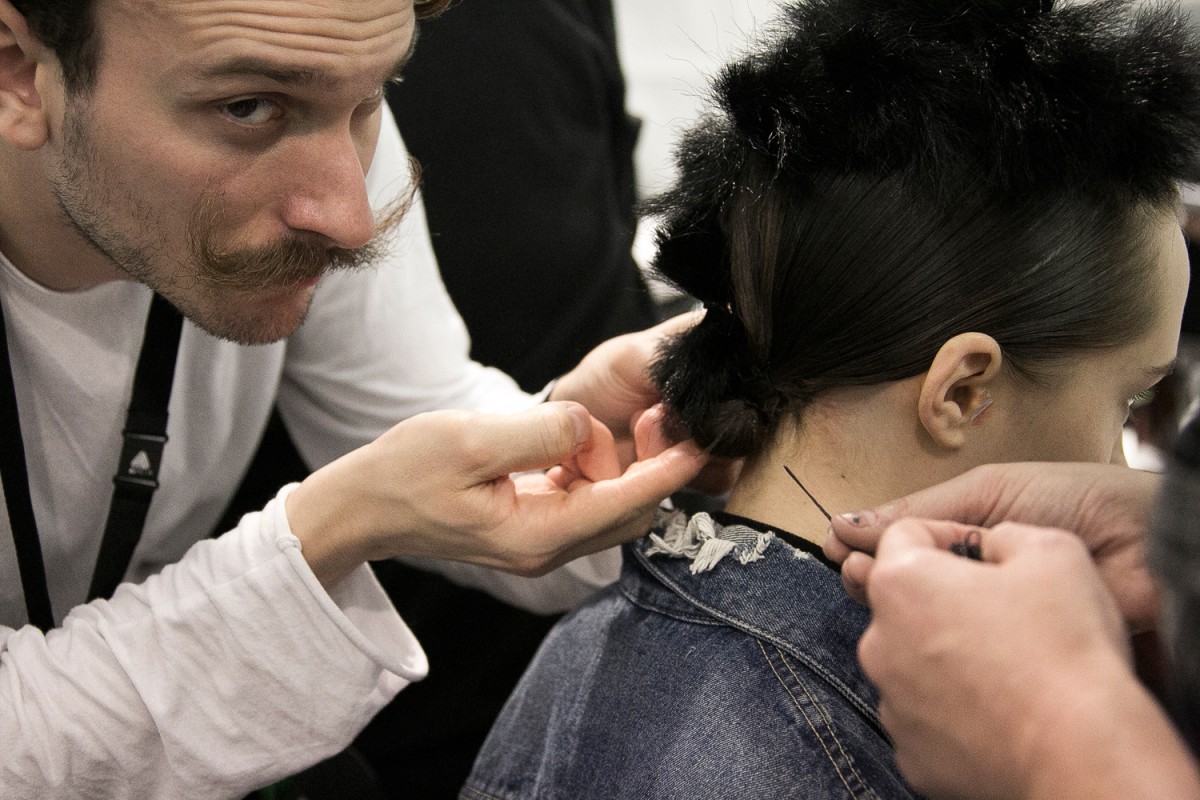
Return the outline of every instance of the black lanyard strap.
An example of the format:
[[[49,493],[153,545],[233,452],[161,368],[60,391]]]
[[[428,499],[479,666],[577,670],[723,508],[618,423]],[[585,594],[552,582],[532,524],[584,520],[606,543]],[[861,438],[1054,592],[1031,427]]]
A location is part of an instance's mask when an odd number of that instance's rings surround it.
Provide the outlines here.
[[[109,513],[93,578],[88,593],[88,600],[110,596],[127,570],[144,527],[148,509],[158,481],[166,435],[169,403],[182,328],[182,315],[157,293],[152,300],[136,369]],[[0,447],[0,465],[29,621],[45,631],[54,625],[42,554],[32,507],[26,462],[2,310],[0,306],[0,344],[4,354],[0,368],[0,435],[17,445]]]
[[[0,478],[3,482],[5,501],[17,557],[20,577],[29,621],[44,631],[54,626],[54,620],[30,492],[29,480],[3,312],[3,302],[0,302],[0,348],[5,356],[0,361],[0,437],[4,443],[0,447]]]
[[[152,497],[157,488],[162,456],[167,439],[168,410],[182,328],[182,315],[159,295],[155,293],[148,316],[145,336],[136,369],[131,400],[123,433],[123,446],[114,479],[114,489],[104,535],[87,600],[110,597],[127,570],[142,532]]]

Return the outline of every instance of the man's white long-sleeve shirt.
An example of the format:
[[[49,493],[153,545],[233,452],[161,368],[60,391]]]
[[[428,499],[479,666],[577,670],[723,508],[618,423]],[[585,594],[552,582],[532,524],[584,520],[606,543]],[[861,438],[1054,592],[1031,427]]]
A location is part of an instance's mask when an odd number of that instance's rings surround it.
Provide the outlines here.
[[[425,656],[365,566],[328,594],[308,569],[283,516],[281,497],[218,540],[205,540],[246,470],[276,400],[301,454],[315,467],[363,445],[408,416],[442,407],[515,412],[535,402],[503,374],[470,361],[468,336],[440,281],[419,198],[399,229],[385,263],[369,270],[332,274],[321,282],[304,325],[286,342],[250,348],[215,339],[189,323],[184,326],[170,408],[169,436],[157,491],[126,579],[142,586],[125,585],[111,601],[76,608],[49,637],[21,626],[27,620],[9,522],[0,507],[0,797],[231,797],[312,763],[342,747],[394,693],[426,672]],[[76,292],[54,292],[35,284],[0,257],[0,286],[31,486],[52,603],[58,619],[83,602],[99,550],[133,376],[151,294],[141,284],[119,281]],[[535,581],[453,566],[451,576],[536,610],[562,609],[611,576],[584,566]],[[373,202],[380,208],[409,185],[408,157],[387,111],[368,182]]]
[[[80,606],[44,638],[35,628],[0,628],[0,742],[0,784],[5,798],[235,798],[329,756],[345,745],[396,692],[428,670],[424,654],[364,564],[327,594],[306,564],[283,516],[284,492],[261,513],[246,516],[235,532],[196,544],[186,558],[140,584],[124,583],[110,600]]]

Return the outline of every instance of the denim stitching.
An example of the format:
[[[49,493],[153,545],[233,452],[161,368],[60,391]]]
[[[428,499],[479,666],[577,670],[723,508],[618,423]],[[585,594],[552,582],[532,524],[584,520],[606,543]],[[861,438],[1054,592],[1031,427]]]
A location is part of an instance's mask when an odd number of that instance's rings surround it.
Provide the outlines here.
[[[807,685],[794,669],[783,652],[779,652],[781,662],[807,696],[811,703],[824,718],[831,737],[846,760],[847,765],[858,781],[871,796],[877,798],[876,794],[856,768],[853,760],[845,750],[837,734],[837,730],[829,713],[817,698],[813,696]]]
[[[761,629],[745,620],[732,616],[704,603],[700,602],[675,581],[657,569],[636,547],[634,553],[640,564],[662,584],[692,605],[733,628],[749,633],[757,639],[768,641],[783,651],[788,652],[820,676],[878,727],[880,727],[877,711],[864,701],[838,676],[804,653],[794,651],[787,642],[767,631]]]
[[[715,619],[710,615],[698,613],[691,615],[675,609],[669,609],[628,592],[624,586],[619,586],[618,590],[630,603],[642,609],[686,623],[718,627],[731,628],[726,622]]]
[[[826,725],[832,728],[833,724],[833,719],[824,706],[815,700],[801,677],[796,671],[789,661],[786,654],[779,650],[780,661],[790,674],[797,685],[804,689],[805,693],[813,702],[814,707],[821,715]]]
[[[854,792],[844,776],[840,767],[835,760],[818,728],[813,722],[808,713],[779,673],[761,641],[756,642],[764,658],[778,681],[788,695],[796,709],[804,719],[817,741],[821,746],[825,753],[829,762],[833,767],[849,794],[853,796]]]
[[[756,640],[763,657],[778,681],[790,698],[797,710],[802,716],[824,751],[830,764],[835,770],[850,796],[855,797],[860,795],[851,786],[817,726],[807,711],[797,698],[792,689],[780,674],[774,662],[761,641]],[[824,717],[828,731],[858,782],[870,795],[878,800],[878,796],[866,784],[854,768],[828,722],[828,717],[823,711],[818,703],[813,702],[813,698],[797,675],[789,667],[788,671],[804,691],[806,696]]]

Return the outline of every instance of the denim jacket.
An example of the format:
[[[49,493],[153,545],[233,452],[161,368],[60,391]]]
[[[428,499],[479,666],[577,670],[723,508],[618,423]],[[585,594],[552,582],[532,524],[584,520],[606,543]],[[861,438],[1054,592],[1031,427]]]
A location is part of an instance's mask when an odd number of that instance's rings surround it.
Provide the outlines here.
[[[856,647],[870,614],[846,595],[837,573],[821,560],[818,548],[798,549],[752,521],[717,515],[662,512],[651,535],[625,547],[622,579],[565,618],[548,636],[487,738],[461,796],[470,800],[710,798],[760,800],[775,798],[915,798],[899,774],[876,711],[877,696],[857,665]]]

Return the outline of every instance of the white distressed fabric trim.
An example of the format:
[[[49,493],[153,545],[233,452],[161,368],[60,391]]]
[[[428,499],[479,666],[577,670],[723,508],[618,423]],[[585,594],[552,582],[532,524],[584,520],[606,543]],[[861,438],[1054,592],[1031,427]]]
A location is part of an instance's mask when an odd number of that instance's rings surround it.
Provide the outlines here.
[[[759,559],[775,535],[770,532],[762,533],[742,525],[719,527],[709,514],[701,512],[689,518],[685,512],[661,510],[657,526],[662,530],[661,534],[653,532],[648,535],[652,542],[645,552],[647,556],[662,554],[693,560],[689,570],[693,575],[712,570],[719,562],[732,553],[740,564],[746,565]]]

